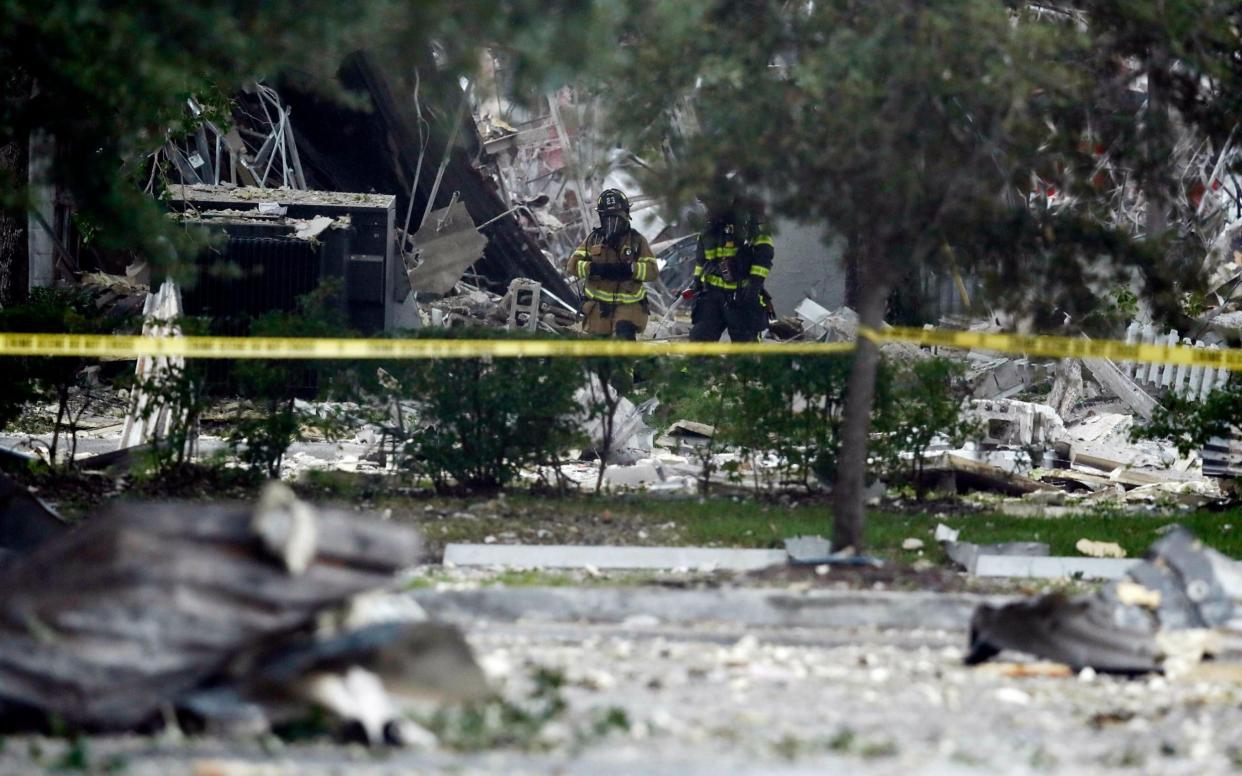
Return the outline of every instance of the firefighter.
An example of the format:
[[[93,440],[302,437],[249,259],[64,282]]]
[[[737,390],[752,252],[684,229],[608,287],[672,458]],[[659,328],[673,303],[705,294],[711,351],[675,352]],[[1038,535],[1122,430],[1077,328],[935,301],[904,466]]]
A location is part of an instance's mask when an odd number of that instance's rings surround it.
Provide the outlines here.
[[[630,226],[630,202],[624,193],[617,189],[607,189],[600,194],[597,205],[601,225],[592,231],[570,258],[568,269],[570,274],[585,281],[582,311],[585,317],[584,330],[591,334],[615,337],[634,341],[647,325],[649,305],[644,284],[658,279],[658,266],[647,240]]]
[[[763,286],[773,264],[774,250],[770,230],[757,209],[744,209],[736,197],[723,202],[706,200],[708,222],[699,237],[693,284],[683,295],[693,300],[690,341],[716,342],[727,329],[732,342],[758,341],[767,327],[771,301]]]

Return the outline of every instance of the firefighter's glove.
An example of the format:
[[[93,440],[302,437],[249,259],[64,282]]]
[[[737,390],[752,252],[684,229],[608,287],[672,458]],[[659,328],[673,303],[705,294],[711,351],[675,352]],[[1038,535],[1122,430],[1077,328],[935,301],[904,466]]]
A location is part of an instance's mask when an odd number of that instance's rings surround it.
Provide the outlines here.
[[[590,277],[597,278],[604,280],[617,281],[632,280],[634,277],[633,267],[627,263],[592,263],[590,270]]]

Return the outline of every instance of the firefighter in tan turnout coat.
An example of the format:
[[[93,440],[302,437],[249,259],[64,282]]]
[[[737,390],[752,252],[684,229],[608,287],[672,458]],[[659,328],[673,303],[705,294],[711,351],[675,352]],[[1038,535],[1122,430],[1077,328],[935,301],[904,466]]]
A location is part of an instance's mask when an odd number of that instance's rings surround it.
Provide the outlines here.
[[[617,189],[608,189],[600,194],[596,205],[602,225],[592,231],[570,258],[568,268],[570,274],[585,281],[582,311],[585,317],[584,330],[591,334],[634,340],[644,329],[648,320],[648,306],[645,283],[657,279],[658,267],[647,240],[630,226],[630,203],[625,194]]]

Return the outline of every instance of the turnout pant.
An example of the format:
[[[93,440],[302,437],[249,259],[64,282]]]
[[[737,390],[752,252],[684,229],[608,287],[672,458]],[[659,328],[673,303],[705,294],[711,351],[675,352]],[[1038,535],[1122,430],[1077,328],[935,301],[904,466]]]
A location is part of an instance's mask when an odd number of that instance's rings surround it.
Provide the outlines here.
[[[735,298],[732,292],[709,286],[695,295],[691,321],[690,341],[699,342],[716,342],[727,329],[732,342],[752,342],[759,339],[767,324],[767,316],[764,307],[759,303],[745,304]]]

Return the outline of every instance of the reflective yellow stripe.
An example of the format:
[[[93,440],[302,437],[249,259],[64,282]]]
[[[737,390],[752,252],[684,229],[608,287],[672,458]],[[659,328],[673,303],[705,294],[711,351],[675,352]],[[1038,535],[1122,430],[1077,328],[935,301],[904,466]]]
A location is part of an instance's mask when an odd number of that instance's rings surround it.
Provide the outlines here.
[[[637,303],[646,297],[646,288],[640,288],[637,292],[631,293],[619,292],[615,293],[594,289],[587,287],[585,291],[586,296],[591,299],[608,303],[619,304]]]
[[[580,277],[585,278],[588,276],[590,268],[590,260],[579,260],[577,264],[577,273]]]
[[[704,269],[702,265],[696,265],[693,270],[693,274],[695,278],[701,278],[703,275]]]
[[[769,235],[762,235],[753,240],[752,245],[756,246],[761,245],[773,246],[773,238]]]
[[[750,274],[754,276],[765,278],[769,275],[770,269],[761,265],[752,265],[750,269]]]
[[[645,281],[646,271],[646,266],[640,262],[635,265],[634,270],[635,279],[641,281]]]
[[[575,251],[572,255],[575,257],[582,256],[587,256],[588,254],[586,250],[580,248]]]
[[[705,249],[705,259],[712,260],[724,258],[731,258],[737,255],[738,247],[719,247],[721,248]]]
[[[704,279],[708,284],[727,290],[737,290],[737,283],[726,281],[722,278],[716,275],[707,275]]]

